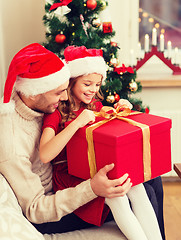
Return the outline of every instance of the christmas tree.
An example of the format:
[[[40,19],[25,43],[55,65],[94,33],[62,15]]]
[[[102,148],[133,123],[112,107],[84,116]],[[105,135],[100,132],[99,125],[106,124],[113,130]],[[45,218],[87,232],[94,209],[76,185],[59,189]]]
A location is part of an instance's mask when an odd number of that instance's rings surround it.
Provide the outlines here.
[[[133,68],[124,66],[119,67],[118,53],[119,49],[118,44],[112,40],[115,35],[115,32],[112,26],[107,9],[109,4],[104,0],[47,0],[45,7],[46,12],[43,18],[44,23],[47,29],[46,36],[47,41],[43,45],[54,53],[63,58],[64,49],[70,45],[81,46],[83,45],[88,48],[93,48],[102,49],[104,58],[108,66],[107,78],[103,84],[101,89],[104,95],[104,99],[103,104],[113,106],[121,98],[127,99],[132,103],[135,110],[146,112],[149,111],[148,107],[143,106],[142,101],[139,99],[133,98],[132,95],[142,90],[141,83],[136,81],[136,72]]]

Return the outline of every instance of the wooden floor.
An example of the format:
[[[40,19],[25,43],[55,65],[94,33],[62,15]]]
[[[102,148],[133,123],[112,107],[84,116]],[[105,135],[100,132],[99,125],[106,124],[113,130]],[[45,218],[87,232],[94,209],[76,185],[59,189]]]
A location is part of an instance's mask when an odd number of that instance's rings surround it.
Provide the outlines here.
[[[181,181],[179,182],[169,182],[165,181],[163,182],[164,194],[164,216],[165,224],[166,240],[181,240]]]

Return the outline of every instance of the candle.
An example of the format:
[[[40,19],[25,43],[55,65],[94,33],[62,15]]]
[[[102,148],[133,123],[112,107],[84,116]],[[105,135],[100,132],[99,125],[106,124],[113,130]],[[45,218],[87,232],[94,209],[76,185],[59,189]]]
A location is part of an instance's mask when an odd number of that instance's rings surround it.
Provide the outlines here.
[[[163,52],[164,50],[164,34],[160,34],[160,51]]]
[[[179,59],[178,53],[178,49],[179,48],[175,47],[175,63],[176,65],[179,64],[179,60],[178,57]]]
[[[158,29],[154,28],[152,30],[152,45],[155,46],[157,45],[157,30]]]
[[[145,36],[145,52],[149,52],[149,35],[147,33]]]
[[[130,51],[130,66],[134,66],[134,50],[132,48]]]
[[[141,43],[139,41],[138,46],[138,57],[137,55],[138,59],[141,59]]]
[[[170,60],[171,57],[172,45],[171,41],[168,41],[167,44],[167,48],[168,54],[167,56]]]

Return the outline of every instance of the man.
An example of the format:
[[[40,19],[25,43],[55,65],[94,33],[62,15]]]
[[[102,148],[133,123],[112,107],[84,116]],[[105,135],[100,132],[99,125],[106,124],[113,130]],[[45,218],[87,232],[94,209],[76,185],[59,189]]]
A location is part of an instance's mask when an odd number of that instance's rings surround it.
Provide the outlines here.
[[[128,192],[131,186],[130,180],[126,174],[119,179],[111,180],[107,179],[107,172],[111,170],[114,166],[109,164],[103,168],[91,179],[85,181],[75,187],[56,192],[56,195],[52,191],[52,169],[51,164],[43,164],[39,159],[39,143],[41,132],[42,121],[44,113],[51,113],[55,111],[60,101],[67,100],[67,89],[70,75],[66,64],[53,53],[36,43],[34,43],[24,48],[17,53],[13,59],[10,65],[7,78],[5,85],[3,103],[0,104],[0,124],[1,128],[0,143],[0,171],[8,181],[16,196],[25,216],[42,233],[60,233],[88,227],[92,226],[84,222],[71,212],[99,196],[108,197],[122,196]],[[151,196],[156,203],[153,205],[157,207],[157,199],[154,190]],[[150,187],[152,190],[159,184],[155,184],[154,188]],[[162,204],[163,198],[160,199]]]

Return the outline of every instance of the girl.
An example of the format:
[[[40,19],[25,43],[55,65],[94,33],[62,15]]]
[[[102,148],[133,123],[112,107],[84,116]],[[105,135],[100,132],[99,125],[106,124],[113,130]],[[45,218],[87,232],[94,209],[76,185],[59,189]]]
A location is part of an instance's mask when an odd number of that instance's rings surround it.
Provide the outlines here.
[[[45,163],[53,160],[53,183],[55,191],[75,186],[83,181],[83,180],[68,174],[66,156],[66,151],[65,147],[67,143],[76,131],[87,124],[95,121],[95,117],[92,110],[99,111],[102,107],[100,100],[102,100],[102,96],[99,90],[103,80],[106,78],[106,72],[107,68],[102,56],[102,50],[92,49],[87,49],[84,47],[78,47],[70,46],[65,49],[64,55],[69,67],[71,73],[71,77],[68,89],[68,100],[60,104],[58,109],[52,114],[45,116],[44,120],[42,137],[40,143],[40,158]],[[117,224],[121,230],[129,240],[160,240],[162,239],[155,214],[147,195],[143,185],[139,183],[139,185],[132,187],[127,194],[121,197],[107,198],[99,197],[79,208],[74,213],[85,221],[92,224],[99,226],[104,222],[108,214],[110,208]],[[131,104],[126,100],[121,99],[117,104],[118,106],[125,105],[132,108]],[[73,119],[75,119],[65,129],[64,127],[64,123]],[[132,211],[128,201],[130,200],[132,207]],[[55,138],[58,134],[59,138]]]

